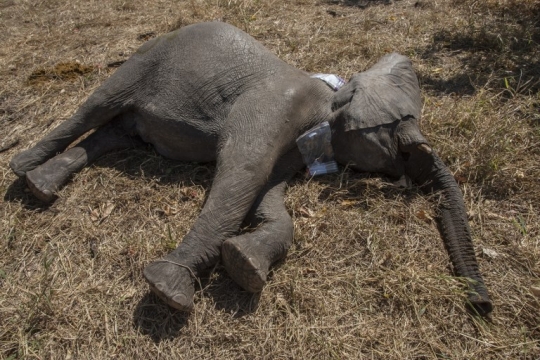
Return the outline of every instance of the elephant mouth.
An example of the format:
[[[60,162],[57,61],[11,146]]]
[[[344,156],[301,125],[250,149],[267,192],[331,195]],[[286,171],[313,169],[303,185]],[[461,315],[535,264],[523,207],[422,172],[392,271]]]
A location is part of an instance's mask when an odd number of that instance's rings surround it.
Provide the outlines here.
[[[410,158],[411,155],[410,152],[400,152],[401,156],[403,160],[403,161],[407,162]]]
[[[427,154],[432,155],[433,151],[431,147],[425,143],[421,143],[416,146],[416,149]],[[411,156],[411,151],[400,151],[400,153],[401,157],[404,162],[408,162],[410,160]]]

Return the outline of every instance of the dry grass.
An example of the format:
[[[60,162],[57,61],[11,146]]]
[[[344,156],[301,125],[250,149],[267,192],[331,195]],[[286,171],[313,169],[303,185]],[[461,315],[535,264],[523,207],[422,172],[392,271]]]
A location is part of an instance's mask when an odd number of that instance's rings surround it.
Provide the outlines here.
[[[127,1],[1,0],[0,97],[0,202],[0,359],[86,359],[333,358],[373,358],[532,359],[540,357],[540,300],[533,295],[531,287],[540,287],[540,82],[540,4],[531,0],[380,1],[256,0]],[[308,71],[333,72],[346,77],[365,69],[390,50],[411,56],[421,81],[425,100],[422,128],[461,182],[481,267],[496,307],[489,321],[467,316],[461,282],[452,276],[448,258],[432,217],[434,203],[414,190],[401,191],[385,180],[347,171],[307,182],[299,177],[290,187],[286,201],[295,221],[295,242],[286,262],[275,268],[271,280],[260,296],[249,295],[234,284],[219,265],[196,295],[196,310],[189,318],[166,307],[149,292],[140,273],[145,264],[172,249],[189,228],[198,213],[212,179],[213,166],[169,162],[150,150],[127,151],[107,156],[75,176],[54,204],[46,208],[34,200],[6,164],[13,154],[33,144],[53,126],[66,119],[97,86],[147,38],[202,19],[227,21],[249,32],[286,61]],[[92,71],[70,76],[49,76],[37,82],[28,81],[36,72],[75,62]]]

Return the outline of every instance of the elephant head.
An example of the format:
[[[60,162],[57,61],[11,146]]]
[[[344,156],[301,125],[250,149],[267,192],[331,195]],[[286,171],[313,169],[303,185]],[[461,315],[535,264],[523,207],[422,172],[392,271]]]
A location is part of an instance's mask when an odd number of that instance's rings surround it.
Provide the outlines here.
[[[465,278],[468,284],[468,298],[472,307],[478,314],[485,315],[492,311],[492,304],[478,267],[462,194],[452,174],[428,144],[419,129],[417,122],[421,114],[422,103],[418,81],[408,58],[397,54],[391,54],[384,57],[369,70],[353,76],[347,84],[335,93],[332,107],[336,117],[333,126],[333,144],[335,155],[337,161],[359,171],[376,172],[398,177],[407,175],[426,192],[439,192],[442,196],[438,210],[438,220],[440,232],[447,249],[456,274]]]

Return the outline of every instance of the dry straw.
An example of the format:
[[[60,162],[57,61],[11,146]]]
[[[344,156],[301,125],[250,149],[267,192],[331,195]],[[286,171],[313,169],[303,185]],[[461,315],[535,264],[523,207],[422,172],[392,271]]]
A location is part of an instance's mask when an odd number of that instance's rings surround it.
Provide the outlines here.
[[[540,116],[539,77],[540,7],[536,1],[488,0],[427,1],[222,0],[160,1],[50,1],[0,0],[0,28],[3,40],[0,52],[0,300],[0,358],[13,359],[170,359],[250,359],[333,358],[400,359],[423,358],[468,359],[532,359],[540,357],[539,298],[540,276]],[[464,193],[479,262],[496,307],[490,319],[482,320],[466,314],[462,281],[452,276],[449,260],[433,219],[435,198],[426,198],[415,189],[401,190],[388,179],[342,169],[339,174],[306,181],[300,174],[287,191],[286,204],[295,221],[295,241],[287,260],[275,267],[268,285],[260,295],[249,295],[234,284],[219,265],[197,292],[195,312],[189,317],[168,308],[149,292],[140,272],[145,265],[176,246],[196,218],[212,179],[213,165],[176,163],[156,155],[151,148],[108,155],[75,176],[50,207],[41,206],[8,168],[8,160],[72,114],[85,98],[148,38],[184,25],[205,20],[227,21],[250,33],[287,62],[307,71],[338,73],[344,78],[367,68],[386,52],[397,51],[411,57],[422,85],[424,100],[422,129],[454,173]]]

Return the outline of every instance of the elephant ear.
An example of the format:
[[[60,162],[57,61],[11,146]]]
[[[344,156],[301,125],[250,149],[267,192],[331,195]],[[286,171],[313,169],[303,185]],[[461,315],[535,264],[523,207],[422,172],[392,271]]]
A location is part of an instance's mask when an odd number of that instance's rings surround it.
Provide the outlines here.
[[[334,109],[340,108],[349,103],[345,110],[347,112],[344,125],[346,131],[366,129],[393,123],[399,120],[416,120],[420,118],[422,105],[420,91],[417,78],[412,68],[412,64],[408,58],[393,52],[385,56],[372,67],[366,71],[353,76],[348,84],[339,90],[335,95],[333,105]]]

